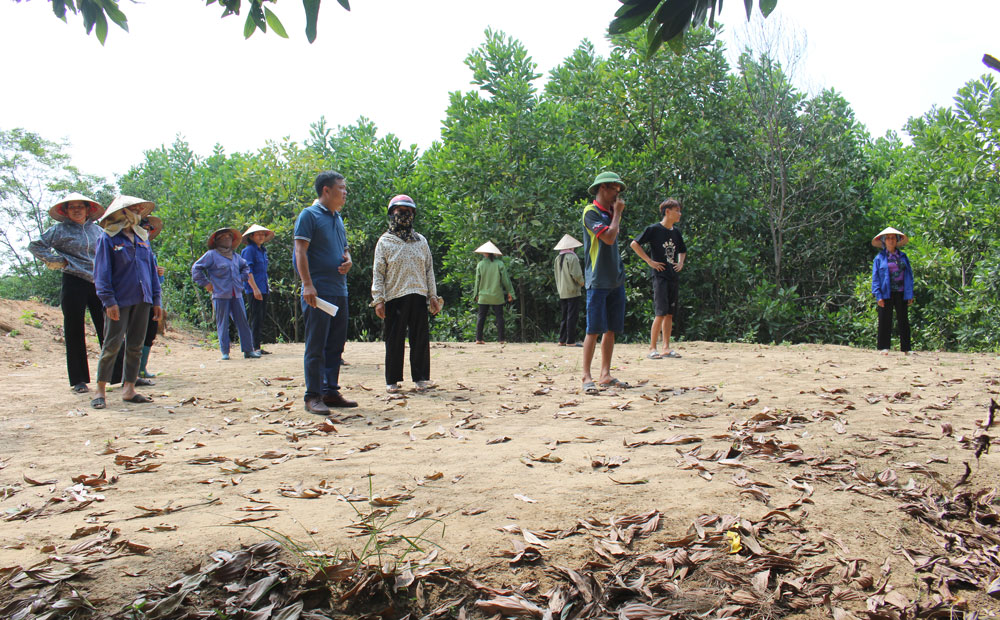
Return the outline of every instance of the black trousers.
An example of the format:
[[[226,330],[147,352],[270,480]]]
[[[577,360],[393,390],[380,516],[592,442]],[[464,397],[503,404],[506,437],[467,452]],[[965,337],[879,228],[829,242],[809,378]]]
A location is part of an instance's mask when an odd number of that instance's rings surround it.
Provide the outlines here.
[[[60,303],[64,319],[63,330],[66,352],[66,361],[70,386],[91,381],[87,356],[85,319],[88,309],[102,347],[104,339],[104,310],[93,283],[74,275],[63,273]],[[118,377],[122,373],[119,368]]]
[[[890,348],[893,319],[893,311],[896,315],[897,332],[900,340],[900,351],[905,352],[911,351],[911,332],[908,317],[908,304],[904,297],[903,292],[892,292],[890,299],[886,300],[884,307],[878,307],[878,325],[877,350],[886,350]]]
[[[565,299],[560,299],[561,315],[559,338],[559,343],[564,344],[571,345],[576,342],[578,321],[581,296]]]
[[[268,297],[267,293],[262,295],[263,299],[258,301],[250,294],[247,313],[253,342],[253,349],[256,351],[261,349],[261,340],[262,326],[264,321]]]
[[[414,382],[430,380],[429,330],[427,300],[423,295],[411,294],[385,302],[384,338],[385,344],[385,376],[387,385],[402,381],[406,338],[409,333],[410,353],[410,367],[411,377]]]
[[[488,313],[492,310],[495,315],[495,320],[499,341],[506,341],[503,310],[503,304],[490,305],[484,304],[478,304],[478,312],[476,328],[476,341],[484,341],[483,333],[485,322]]]
[[[151,309],[149,313],[149,317],[145,336],[143,344],[144,347],[151,347],[155,340],[158,330],[159,322],[154,320],[154,314]]]

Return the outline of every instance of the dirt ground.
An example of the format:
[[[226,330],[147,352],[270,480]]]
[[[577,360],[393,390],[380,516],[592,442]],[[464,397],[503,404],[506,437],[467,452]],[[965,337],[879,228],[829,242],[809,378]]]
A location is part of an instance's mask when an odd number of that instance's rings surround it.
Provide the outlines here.
[[[730,514],[753,521],[804,498],[793,513],[834,564],[858,560],[872,573],[887,576],[886,591],[896,591],[913,600],[934,594],[908,557],[917,548],[945,554],[947,545],[920,520],[901,510],[901,499],[878,491],[893,473],[896,487],[950,491],[970,465],[966,487],[978,490],[998,487],[997,454],[974,456],[971,442],[1000,386],[1000,361],[993,355],[918,352],[911,356],[832,346],[774,346],[689,342],[677,345],[682,360],[648,360],[643,345],[617,346],[613,374],[636,387],[587,396],[580,391],[581,350],[551,344],[433,343],[432,376],[439,388],[417,394],[408,380],[400,398],[384,393],[382,343],[348,343],[340,382],[359,408],[339,411],[328,422],[303,410],[302,344],[269,345],[273,354],[257,360],[220,361],[218,351],[203,347],[199,335],[172,331],[157,340],[148,366],[159,374],[148,405],[128,405],[112,390],[105,410],[90,409],[90,395],[72,395],[66,378],[59,308],[0,300],[0,335],[0,519],[0,576],[67,552],[92,525],[110,525],[138,549],[91,565],[78,587],[115,611],[148,586],[167,583],[214,551],[267,540],[264,534],[241,523],[270,528],[322,550],[360,549],[365,539],[354,535],[358,497],[396,504],[398,515],[431,515],[445,524],[424,534],[440,546],[439,558],[496,587],[513,587],[546,574],[508,561],[514,535],[498,528],[515,525],[535,531],[573,527],[580,521],[660,510],[660,525],[649,544],[682,538],[700,515]],[[745,453],[737,463],[706,456],[731,449],[738,429],[776,419],[745,437],[797,446],[810,462]],[[547,541],[542,565],[578,566],[594,557],[590,540],[576,536]],[[980,588],[953,592],[985,616],[1000,609]],[[862,618],[866,604],[862,598],[841,605]],[[77,486],[73,479],[102,477],[102,483]],[[827,609],[804,611],[802,617],[830,617]],[[91,373],[96,376],[96,337],[92,337]],[[0,603],[15,595],[0,582]]]

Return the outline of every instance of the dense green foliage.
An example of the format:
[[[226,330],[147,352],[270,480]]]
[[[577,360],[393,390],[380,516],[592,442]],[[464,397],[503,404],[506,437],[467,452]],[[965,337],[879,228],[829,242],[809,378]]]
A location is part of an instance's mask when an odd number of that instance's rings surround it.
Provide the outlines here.
[[[390,195],[407,192],[418,202],[415,228],[429,238],[446,310],[432,321],[433,337],[469,339],[475,321],[471,293],[478,244],[490,239],[504,251],[518,296],[508,310],[514,339],[551,340],[558,323],[551,248],[565,232],[582,238],[581,210],[590,199],[585,190],[596,173],[610,168],[628,183],[621,245],[627,268],[627,340],[645,340],[653,313],[647,267],[627,248],[627,241],[658,219],[657,205],[669,195],[684,202],[681,227],[689,247],[674,335],[684,339],[761,342],[824,342],[872,346],[876,316],[870,291],[871,237],[888,224],[904,230],[913,238],[906,248],[915,270],[917,303],[912,308],[916,348],[997,350],[1000,252],[998,165],[1000,156],[1000,99],[991,75],[972,81],[959,90],[953,107],[932,110],[906,124],[912,145],[891,134],[873,141],[841,95],[830,89],[811,96],[799,91],[774,59],[746,53],[730,68],[720,45],[706,29],[688,31],[686,53],[648,56],[647,38],[639,33],[616,37],[611,55],[601,58],[586,41],[555,69],[540,90],[538,69],[521,43],[498,32],[486,31],[484,43],[466,58],[475,90],[452,93],[439,141],[422,153],[380,133],[369,119],[332,130],[321,118],[304,144],[271,141],[255,152],[196,156],[183,140],[146,152],[145,161],[118,179],[121,191],[156,201],[167,228],[155,243],[160,262],[168,271],[165,297],[168,310],[200,325],[210,326],[210,297],[191,283],[189,266],[205,250],[206,237],[219,226],[265,225],[278,234],[270,246],[272,291],[268,336],[288,340],[299,338],[298,280],[291,267],[292,230],[297,213],[314,199],[312,181],[319,170],[335,169],[347,176],[349,193],[344,213],[355,266],[349,275],[351,338],[378,339],[382,325],[368,306],[373,247],[386,226],[385,206]]]

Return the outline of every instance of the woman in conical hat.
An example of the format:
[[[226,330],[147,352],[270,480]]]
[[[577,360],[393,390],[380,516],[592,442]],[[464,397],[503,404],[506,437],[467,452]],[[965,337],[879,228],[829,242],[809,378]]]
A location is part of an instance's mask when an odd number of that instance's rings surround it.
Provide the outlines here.
[[[872,245],[880,250],[873,260],[872,279],[872,292],[878,303],[878,324],[877,347],[880,352],[887,355],[890,347],[893,316],[895,311],[901,351],[908,355],[911,349],[911,332],[908,317],[908,307],[914,302],[913,285],[913,273],[907,255],[899,249],[909,241],[908,236],[892,227],[887,227],[872,238]]]
[[[136,386],[152,386],[156,384],[151,380],[157,375],[147,369],[148,359],[158,331],[164,326],[163,316],[160,321],[155,321],[151,312],[150,314],[140,358],[139,374],[136,382]],[[152,242],[163,229],[163,220],[156,216],[149,215],[140,221],[140,227],[147,231],[149,241],[152,247]],[[157,278],[162,288],[165,272],[164,268],[158,265],[154,252],[154,264],[156,264]]]
[[[503,312],[504,301],[510,302],[514,300],[514,290],[504,262],[498,259],[502,254],[498,247],[488,240],[474,251],[484,255],[477,266],[473,296],[478,306],[478,311],[476,333],[476,344],[485,344],[483,333],[486,316],[491,310],[494,314],[499,343],[505,343],[505,330]]]
[[[101,344],[104,339],[104,313],[94,285],[94,258],[98,240],[104,234],[94,221],[105,212],[99,203],[81,194],[73,193],[64,197],[50,207],[49,215],[57,222],[28,244],[29,251],[49,268],[61,271],[61,288],[60,303],[64,320],[63,324],[67,371],[71,388],[74,393],[87,393],[90,376],[86,346],[85,318],[88,310]]]
[[[254,223],[243,234],[243,238],[247,243],[241,254],[248,265],[261,295],[260,300],[254,295],[248,279],[244,287],[244,292],[248,297],[248,317],[254,350],[262,355],[271,353],[262,349],[261,334],[265,316],[269,292],[269,278],[268,273],[269,257],[264,245],[275,237],[275,232]]]
[[[555,278],[560,301],[561,316],[558,346],[583,346],[576,342],[578,317],[582,298],[582,288],[585,283],[579,258],[574,251],[583,244],[570,235],[566,233],[553,249],[559,252],[555,260]]]

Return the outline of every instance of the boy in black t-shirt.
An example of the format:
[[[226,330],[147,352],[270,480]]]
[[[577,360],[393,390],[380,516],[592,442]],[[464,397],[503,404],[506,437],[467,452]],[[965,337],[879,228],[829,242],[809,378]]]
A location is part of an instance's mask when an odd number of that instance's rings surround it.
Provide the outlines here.
[[[653,291],[655,318],[651,328],[650,347],[647,357],[651,359],[676,358],[682,357],[669,347],[673,316],[678,308],[679,273],[683,267],[687,251],[681,233],[673,227],[681,219],[681,205],[677,200],[669,199],[658,205],[662,220],[647,227],[642,234],[631,242],[630,246],[653,270]],[[662,354],[656,352],[657,342],[662,331],[664,350]],[[647,244],[651,250],[648,256],[643,248]]]

